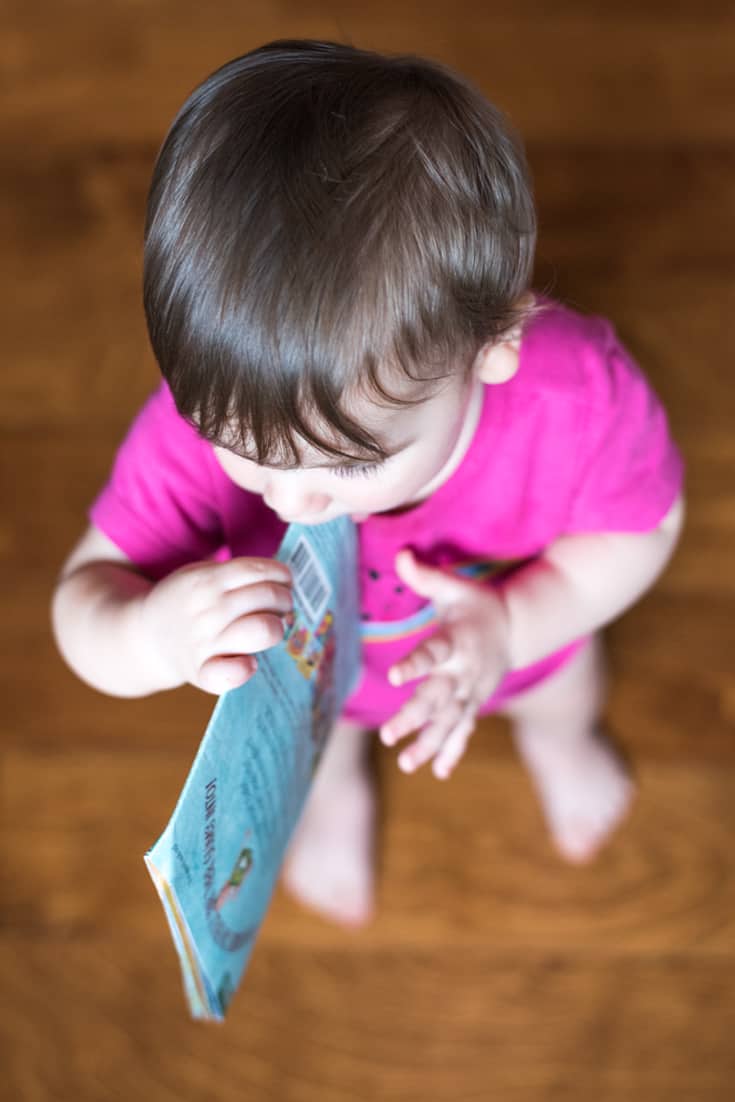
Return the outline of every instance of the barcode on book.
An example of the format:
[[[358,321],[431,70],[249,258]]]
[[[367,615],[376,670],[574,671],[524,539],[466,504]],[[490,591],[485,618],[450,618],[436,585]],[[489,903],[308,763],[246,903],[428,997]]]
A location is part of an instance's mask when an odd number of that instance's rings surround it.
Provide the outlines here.
[[[298,541],[289,559],[297,598],[312,622],[321,621],[329,596],[330,588],[322,568],[306,539],[302,536]]]

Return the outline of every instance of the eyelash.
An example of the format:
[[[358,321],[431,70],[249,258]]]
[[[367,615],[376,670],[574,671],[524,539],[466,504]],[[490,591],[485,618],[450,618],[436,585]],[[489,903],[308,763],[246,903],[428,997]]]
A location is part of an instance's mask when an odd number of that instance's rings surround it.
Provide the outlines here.
[[[370,464],[357,464],[333,468],[334,473],[341,477],[345,477],[368,476],[376,472],[382,466],[378,462]]]

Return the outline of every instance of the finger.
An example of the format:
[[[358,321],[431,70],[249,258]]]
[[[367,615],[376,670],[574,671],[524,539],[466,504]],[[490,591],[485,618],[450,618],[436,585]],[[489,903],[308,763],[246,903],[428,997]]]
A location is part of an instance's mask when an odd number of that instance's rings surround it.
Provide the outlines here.
[[[267,581],[290,585],[292,580],[290,568],[284,563],[275,559],[256,557],[238,557],[223,563],[213,563],[211,577],[222,590],[236,589],[242,586]]]
[[[462,580],[439,568],[420,563],[409,549],[404,549],[397,554],[395,565],[399,577],[416,593],[439,603],[450,603],[460,597],[466,596],[467,582]]]
[[[392,745],[397,741],[412,732],[421,728],[432,718],[433,714],[449,700],[453,692],[454,684],[450,678],[436,675],[421,683],[414,694],[387,723],[383,724],[380,731],[381,739],[385,745]]]
[[[241,586],[224,593],[202,619],[203,630],[211,637],[221,634],[227,626],[243,616],[258,612],[286,613],[293,608],[293,596],[291,588],[279,582],[268,581]]]
[[[243,684],[251,678],[257,669],[257,659],[248,655],[233,655],[231,656],[218,656],[207,661],[201,666],[195,683],[199,688],[216,695],[220,695]]]
[[[470,714],[465,714],[454,729],[448,736],[436,758],[433,769],[434,775],[440,779],[447,779],[464,754],[470,738],[474,731],[476,723],[476,715],[473,710]]]
[[[410,746],[403,750],[398,759],[398,765],[405,772],[412,772],[430,760],[442,747],[448,735],[456,726],[460,719],[464,708],[456,702],[450,702],[431,723],[424,728],[416,739]]]
[[[282,641],[285,633],[282,618],[272,613],[255,613],[241,617],[232,623],[215,638],[210,646],[210,656],[223,655],[250,655],[276,645]]]
[[[388,673],[388,679],[392,685],[397,686],[425,675],[429,673],[437,666],[448,660],[452,652],[452,646],[450,640],[443,634],[438,632],[422,643],[409,655],[390,669]]]

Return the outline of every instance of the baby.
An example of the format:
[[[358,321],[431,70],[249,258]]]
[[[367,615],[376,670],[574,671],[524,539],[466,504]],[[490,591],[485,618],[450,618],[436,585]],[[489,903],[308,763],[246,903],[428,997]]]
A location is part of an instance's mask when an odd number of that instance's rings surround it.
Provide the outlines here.
[[[303,903],[343,924],[363,924],[374,912],[375,798],[369,752],[376,728],[406,773],[428,764],[443,779],[458,766],[480,715],[504,713],[537,789],[556,848],[574,863],[590,860],[625,814],[633,785],[600,729],[604,673],[598,632],[650,588],[672,555],[682,524],[682,464],[661,406],[608,321],[580,314],[530,289],[537,221],[522,145],[498,111],[468,82],[439,63],[412,56],[390,56],[329,42],[286,40],[268,44],[224,65],[191,94],[177,116],[156,160],[145,230],[144,301],[151,342],[164,379],[139,413],[90,512],[90,524],[62,568],[52,606],[57,645],[74,671],[99,691],[132,698],[188,683],[218,695],[257,675],[257,653],[280,642],[292,600],[288,568],[272,558],[289,521],[318,525],[346,513],[357,521],[360,543],[364,673],[328,744],[284,865],[284,883]]]

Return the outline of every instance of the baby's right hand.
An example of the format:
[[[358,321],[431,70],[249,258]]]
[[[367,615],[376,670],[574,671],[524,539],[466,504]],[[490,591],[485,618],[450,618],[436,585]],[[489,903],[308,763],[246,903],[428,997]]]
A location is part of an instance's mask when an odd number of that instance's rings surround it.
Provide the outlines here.
[[[274,559],[240,557],[223,563],[201,562],[182,567],[155,584],[140,602],[136,627],[141,631],[149,657],[164,683],[160,688],[172,688],[187,682],[205,691],[218,695],[246,682],[258,668],[253,653],[269,648],[282,640],[285,630],[280,616],[292,608],[291,573],[286,565]]]

